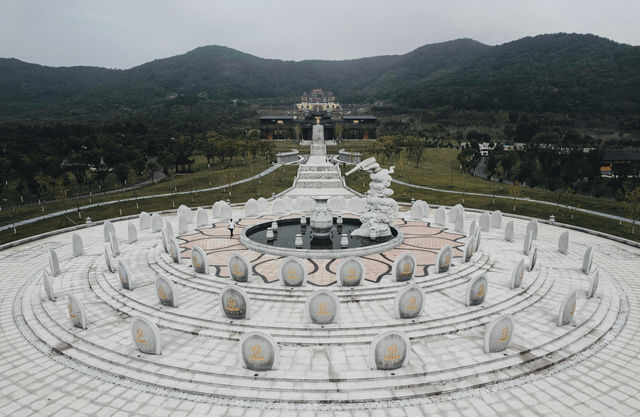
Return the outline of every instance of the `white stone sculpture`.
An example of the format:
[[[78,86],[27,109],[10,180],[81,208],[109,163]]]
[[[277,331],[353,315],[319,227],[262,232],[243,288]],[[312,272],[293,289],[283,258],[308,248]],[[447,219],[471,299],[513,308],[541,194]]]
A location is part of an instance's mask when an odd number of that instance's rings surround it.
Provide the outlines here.
[[[397,203],[389,196],[393,195],[393,190],[389,188],[391,184],[391,174],[395,171],[393,166],[388,169],[382,169],[373,156],[361,162],[346,174],[347,176],[359,170],[361,170],[369,172],[371,181],[369,185],[369,189],[366,194],[367,204],[367,212],[360,217],[362,225],[360,228],[352,232],[352,236],[359,236],[374,239],[378,237],[386,237],[391,235],[391,231],[390,227],[394,218],[397,214]]]
[[[223,220],[228,220],[232,218],[233,216],[233,210],[231,206],[227,203],[223,202],[220,207],[219,218]]]
[[[154,213],[151,217],[151,224],[152,232],[158,232],[162,230],[163,228],[163,220],[159,213]]]
[[[72,236],[72,252],[74,257],[76,257],[82,255],[83,251],[83,242],[81,237],[77,233],[73,233]]]
[[[199,228],[204,228],[208,226],[209,226],[209,220],[207,212],[204,208],[200,207],[199,207],[196,212],[196,227]]]
[[[68,295],[68,313],[74,327],[83,329],[87,329],[87,318],[86,311],[83,305],[76,297],[72,295]]]
[[[139,225],[141,230],[145,230],[149,228],[151,228],[151,217],[148,212],[142,211],[139,216]]]
[[[509,221],[506,225],[505,227],[505,231],[504,240],[509,242],[513,242],[514,232],[514,223],[513,221]]]
[[[257,201],[258,208],[260,213],[265,213],[269,212],[269,205],[268,200],[263,197],[259,197]]]
[[[280,198],[276,198],[272,203],[271,212],[272,214],[277,215],[281,215],[286,214],[287,210],[285,202]]]
[[[446,211],[444,206],[440,206],[436,211],[434,217],[434,224],[440,226],[445,226],[446,224]]]
[[[50,248],[48,252],[49,252],[49,264],[52,276],[56,276],[60,274],[60,268],[58,256],[55,250],[55,249]]]
[[[250,198],[245,204],[245,217],[259,217],[260,213],[259,212],[258,204],[256,200],[252,198]]]
[[[193,268],[196,273],[203,274],[209,274],[209,267],[207,257],[205,252],[199,246],[194,246],[191,250],[191,260]]]
[[[480,215],[479,220],[480,229],[487,232],[490,231],[491,221],[490,214],[487,212],[485,212]]]
[[[190,217],[183,211],[183,212],[178,214],[178,220],[177,218],[178,228],[178,235],[183,235],[187,233],[188,231],[189,226],[189,221],[188,217]]]
[[[569,248],[569,231],[565,231],[560,235],[558,243],[558,249],[560,253],[564,254],[568,254]]]
[[[136,317],[131,321],[130,332],[134,343],[140,352],[147,354],[153,354],[157,355],[161,354],[161,338],[159,330],[156,324],[150,320],[144,317]]]
[[[135,224],[132,222],[128,222],[128,243],[131,244],[136,242],[138,238],[137,231]]]
[[[501,228],[502,222],[502,214],[500,210],[497,210],[491,213],[491,227],[497,228]]]

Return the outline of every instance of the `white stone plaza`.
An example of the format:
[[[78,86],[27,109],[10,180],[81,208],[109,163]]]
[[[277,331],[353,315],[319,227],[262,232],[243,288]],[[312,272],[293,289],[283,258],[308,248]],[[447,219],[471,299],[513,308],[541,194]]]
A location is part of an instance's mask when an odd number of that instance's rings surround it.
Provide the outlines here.
[[[163,415],[285,416],[558,415],[636,415],[640,414],[639,248],[605,236],[529,219],[421,202],[389,209],[391,237],[367,247],[354,244],[357,234],[343,233],[356,219],[383,218],[385,214],[370,215],[373,204],[386,204],[383,197],[364,199],[345,187],[342,193],[297,184],[292,193],[231,206],[221,201],[207,208],[187,208],[120,219],[29,239],[0,251],[2,283],[0,294],[0,415],[158,416]],[[334,247],[305,247],[322,232],[316,216],[318,207],[329,212]],[[325,170],[326,156],[312,152],[311,162]],[[233,239],[227,229],[229,217],[236,219]],[[327,178],[330,190],[341,188],[335,179]],[[300,244],[282,237],[291,231]],[[383,186],[376,192],[390,197]]]

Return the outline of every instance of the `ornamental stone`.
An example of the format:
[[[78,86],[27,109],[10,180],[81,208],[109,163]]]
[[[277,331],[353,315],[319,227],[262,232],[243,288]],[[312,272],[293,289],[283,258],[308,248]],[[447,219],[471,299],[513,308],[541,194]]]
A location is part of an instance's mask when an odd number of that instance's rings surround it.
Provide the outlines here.
[[[510,346],[513,336],[515,328],[515,323],[511,315],[506,314],[498,317],[490,322],[485,331],[484,344],[484,349],[485,353],[489,353],[502,352]]]
[[[486,212],[485,212],[480,215],[479,220],[480,229],[483,231],[490,231],[491,221],[490,214]]]
[[[183,235],[187,233],[189,229],[189,219],[185,213],[184,212],[177,215],[178,219],[177,217],[178,229],[178,235]]]
[[[142,211],[139,216],[139,225],[141,230],[145,230],[151,228],[151,216],[146,211]]]
[[[200,207],[199,206],[196,212],[196,227],[199,228],[204,228],[208,226],[209,226],[209,220],[207,212],[204,208]],[[257,207],[256,205],[256,209],[257,211]]]
[[[440,226],[445,226],[446,224],[446,211],[444,207],[445,206],[440,206],[436,211],[434,217],[434,224]]]
[[[251,314],[251,300],[245,291],[240,286],[230,285],[232,286],[227,286],[222,289],[219,296],[219,303],[223,315],[230,319],[238,320],[245,319],[249,319]]]
[[[151,217],[151,224],[152,232],[158,232],[162,230],[163,228],[163,220],[160,214],[156,213],[153,213]]]
[[[72,252],[74,257],[76,257],[82,255],[83,251],[83,242],[81,237],[77,233],[73,233],[72,236]]]
[[[175,237],[175,233],[174,233],[172,224],[168,221],[165,221],[164,224],[164,229],[168,239],[174,238]]]
[[[508,242],[512,242],[514,237],[514,223],[513,221],[509,221],[506,225],[505,227],[505,231],[504,240]]]
[[[157,275],[155,282],[155,287],[160,303],[165,306],[172,307],[178,307],[178,302],[177,291],[175,286],[173,282],[168,278],[163,276]]]
[[[500,210],[497,210],[491,213],[491,227],[497,228],[501,228],[502,222],[502,214]]]
[[[475,251],[475,240],[473,237],[469,237],[463,248],[463,263],[469,262],[471,259]]]
[[[132,222],[128,222],[128,243],[130,244],[135,243],[138,239],[137,230],[135,224]]]
[[[568,254],[569,248],[569,233],[568,231],[564,231],[560,236],[558,242],[558,251],[563,254]]]
[[[439,251],[436,257],[435,269],[435,273],[442,273],[447,272],[451,265],[453,254],[451,246],[445,244]]]
[[[161,239],[163,247],[165,253],[169,253],[169,250],[168,237],[165,230],[163,228],[161,231]]]
[[[237,282],[248,282],[251,278],[252,268],[250,262],[242,255],[237,253],[233,253],[229,258],[227,264],[229,274],[232,279]]]
[[[488,289],[488,280],[486,274],[481,274],[471,279],[466,289],[465,304],[467,306],[471,306],[478,305],[483,303],[486,297]]]
[[[511,289],[519,288],[522,284],[524,276],[525,270],[524,263],[524,259],[520,259],[520,260],[514,267],[511,272],[511,277],[510,281],[511,285]]]
[[[339,264],[336,275],[339,286],[358,286],[365,277],[365,266],[360,260],[354,257],[348,257]]]
[[[460,216],[460,215],[456,217],[454,224],[454,230],[459,233],[464,233],[464,220],[463,216]]]
[[[157,355],[161,354],[161,345],[162,345],[160,332],[156,324],[145,317],[139,317],[141,316],[133,318],[130,327],[130,333],[134,343],[140,352],[147,354],[153,354]]]
[[[587,289],[586,298],[588,299],[593,297],[594,296],[598,286],[599,282],[599,277],[600,267],[597,266],[594,271],[594,272],[591,277],[588,290]]]
[[[468,236],[472,236],[471,237],[475,236],[476,232],[477,231],[479,227],[477,218],[474,218],[471,222],[469,227],[469,231]]]
[[[538,224],[537,219],[532,219],[528,222],[526,231],[532,233],[532,240],[537,240],[538,232]]]
[[[295,287],[302,286],[306,283],[307,277],[307,272],[305,264],[299,259],[295,257],[287,257],[281,262],[279,270],[279,276],[280,280],[283,285]]]
[[[116,233],[115,228],[111,221],[107,220],[105,220],[103,224],[104,243],[105,242],[109,242],[110,240],[110,234],[111,234],[115,235]]]
[[[529,229],[526,233],[523,243],[523,247],[522,251],[524,255],[528,255],[532,247],[533,236],[533,232]]]
[[[181,264],[181,261],[179,244],[176,238],[170,238],[168,239],[169,253],[174,263],[179,264]]]
[[[398,256],[395,260],[392,266],[392,280],[397,282],[406,281],[413,279],[417,265],[415,257],[410,253],[406,252]]]
[[[48,251],[49,255],[49,264],[51,271],[52,276],[56,276],[60,274],[60,268],[59,261],[57,253],[54,248],[53,250],[51,247]]]
[[[538,252],[537,245],[533,245],[533,247],[530,252],[528,264],[528,271],[532,271],[535,266],[537,260],[537,256]]]
[[[562,326],[566,325],[570,323],[575,313],[576,307],[577,294],[577,290],[574,290],[567,294],[561,303],[559,308],[557,325]]]
[[[111,256],[109,252],[109,249],[106,245],[104,248],[104,256],[106,265],[110,273],[111,272],[112,273],[116,271],[116,269],[113,264],[114,261],[111,258]]]
[[[588,274],[591,268],[593,260],[593,247],[589,246],[586,250],[583,256],[582,269],[583,273]]]
[[[43,274],[42,277],[44,289],[48,299],[55,302],[56,299],[55,294],[53,287],[52,278],[46,271],[47,270],[43,270]]]
[[[259,197],[257,201],[258,207],[260,213],[265,213],[269,212],[269,205],[268,200],[263,197]]]
[[[116,257],[120,255],[119,246],[116,235],[115,234],[111,234],[110,237],[110,245],[111,251],[113,254]]]
[[[206,253],[198,246],[194,246],[191,250],[191,261],[193,268],[196,273],[203,274],[209,274],[209,267]]]
[[[76,297],[72,295],[68,295],[68,313],[74,327],[83,329],[87,329],[87,317],[85,309],[83,305]]]
[[[127,265],[121,260],[118,260],[118,274],[120,282],[123,288],[129,290],[134,290],[134,281],[131,273]]]
[[[339,318],[340,303],[338,298],[332,291],[325,289],[320,289],[315,291],[309,296],[307,298],[305,305],[305,315],[307,322],[323,325],[338,322]]]
[[[240,339],[239,344],[241,360],[246,368],[258,372],[273,370],[277,369],[279,361],[279,349],[278,345],[272,337],[265,333],[257,331],[251,331],[244,334]]]
[[[285,203],[281,198],[276,198],[272,203],[271,213],[275,215],[279,215],[286,214],[287,211]]]
[[[371,343],[369,353],[369,364],[371,369],[384,370],[393,370],[398,369],[406,365],[411,347],[409,339],[405,333],[397,330],[393,330],[384,332],[375,337]]]
[[[424,305],[425,298],[424,293],[419,286],[415,284],[412,284],[399,290],[394,299],[394,304],[393,311],[395,319],[411,319],[420,315]]]

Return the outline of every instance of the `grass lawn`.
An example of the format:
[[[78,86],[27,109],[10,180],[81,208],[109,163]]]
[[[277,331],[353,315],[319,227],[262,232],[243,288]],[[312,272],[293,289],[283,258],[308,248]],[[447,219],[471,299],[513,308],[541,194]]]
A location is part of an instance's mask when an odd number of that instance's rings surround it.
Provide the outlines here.
[[[175,208],[182,204],[192,207],[205,206],[211,206],[215,201],[229,198],[232,202],[244,202],[252,197],[256,199],[261,196],[266,198],[271,197],[272,192],[278,193],[292,186],[292,180],[297,170],[297,166],[284,166],[259,180],[237,185],[228,189],[188,194],[171,197],[161,197],[120,203],[83,210],[80,214],[83,219],[79,219],[77,211],[68,215],[70,220],[62,216],[44,220],[18,227],[15,234],[12,229],[0,232],[0,244],[57,229],[74,225],[72,221],[82,223],[84,218],[89,217],[95,221],[135,214],[145,211],[150,212]]]

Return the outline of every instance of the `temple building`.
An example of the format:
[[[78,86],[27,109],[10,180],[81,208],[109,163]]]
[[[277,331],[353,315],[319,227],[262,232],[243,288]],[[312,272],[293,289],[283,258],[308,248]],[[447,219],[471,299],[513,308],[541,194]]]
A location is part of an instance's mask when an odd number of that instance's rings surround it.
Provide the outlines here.
[[[310,141],[312,136],[312,125],[317,124],[323,125],[325,140],[377,139],[377,120],[375,116],[369,115],[353,115],[344,113],[341,105],[336,102],[332,92],[325,92],[321,89],[314,89],[309,93],[303,93],[300,102],[294,105],[293,114],[271,115],[260,116],[260,129],[261,139],[296,139],[302,141]]]

